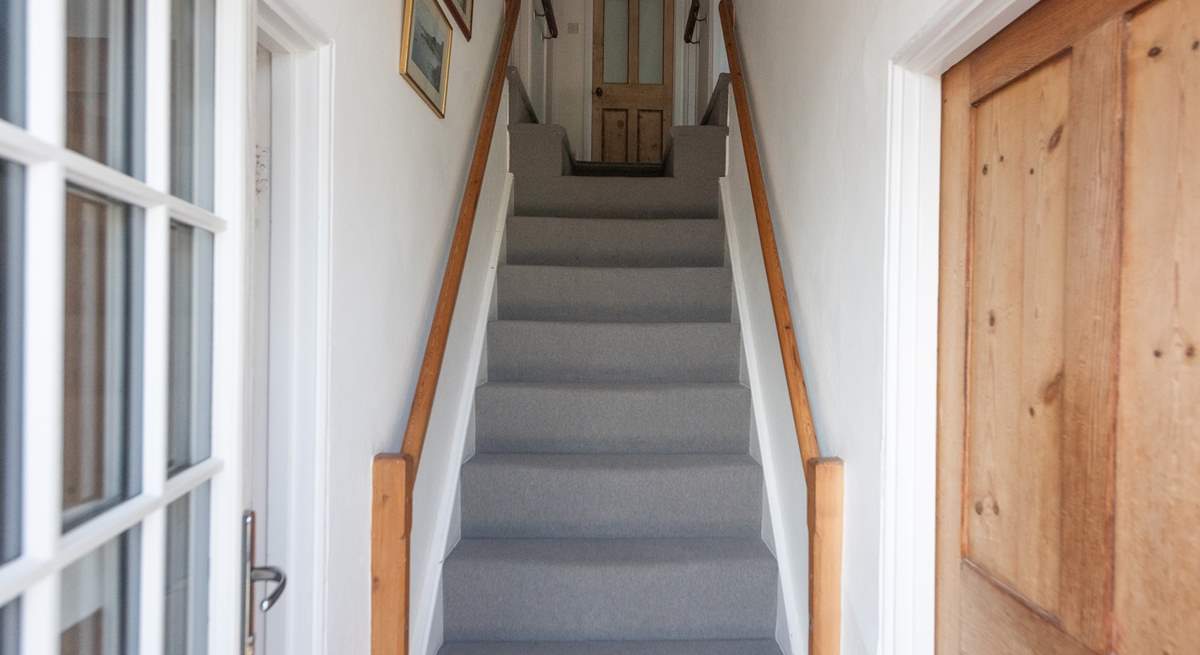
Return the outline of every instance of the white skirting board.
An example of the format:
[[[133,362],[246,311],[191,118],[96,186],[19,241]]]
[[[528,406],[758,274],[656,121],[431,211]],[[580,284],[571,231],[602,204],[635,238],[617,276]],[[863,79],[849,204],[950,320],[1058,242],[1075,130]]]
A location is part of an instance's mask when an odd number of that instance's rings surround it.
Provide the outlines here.
[[[441,578],[443,562],[457,540],[458,494],[460,475],[474,412],[475,389],[478,383],[489,316],[507,218],[512,214],[513,177],[508,171],[509,154],[507,92],[501,103],[454,314],[415,487],[411,539],[409,637],[411,653],[436,653],[441,646]]]
[[[807,493],[804,468],[795,430],[781,351],[778,341],[740,134],[736,128],[729,131],[727,176],[720,181],[722,215],[726,227],[730,260],[745,353],[748,382],[751,388],[755,431],[763,468],[766,497],[776,557],[778,562],[781,598],[781,624],[776,634],[782,651],[796,655],[807,653],[809,631]],[[735,107],[730,103],[730,125],[736,125]]]

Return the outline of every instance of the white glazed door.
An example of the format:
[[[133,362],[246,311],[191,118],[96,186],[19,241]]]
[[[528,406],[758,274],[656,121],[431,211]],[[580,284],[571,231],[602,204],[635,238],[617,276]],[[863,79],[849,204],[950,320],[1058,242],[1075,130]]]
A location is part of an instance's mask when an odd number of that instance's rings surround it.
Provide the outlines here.
[[[247,10],[241,0],[0,0],[0,655],[194,655],[239,652],[241,575],[243,308],[243,226],[249,183],[246,140]]]

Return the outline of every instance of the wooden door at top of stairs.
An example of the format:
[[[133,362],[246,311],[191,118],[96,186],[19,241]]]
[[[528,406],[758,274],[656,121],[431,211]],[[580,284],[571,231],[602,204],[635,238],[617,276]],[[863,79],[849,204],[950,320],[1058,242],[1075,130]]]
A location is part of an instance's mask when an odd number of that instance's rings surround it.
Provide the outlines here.
[[[673,111],[674,50],[674,0],[594,0],[592,131],[592,158],[606,162],[657,162],[663,159]]]
[[[1184,655],[1200,650],[1200,309],[1200,0],[1044,0],[944,75],[939,352],[938,653]]]

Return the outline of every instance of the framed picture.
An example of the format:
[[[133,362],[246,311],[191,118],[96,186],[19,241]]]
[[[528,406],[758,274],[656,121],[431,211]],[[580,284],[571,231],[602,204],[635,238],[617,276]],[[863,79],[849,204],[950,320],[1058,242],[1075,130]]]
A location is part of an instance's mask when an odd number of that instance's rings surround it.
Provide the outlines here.
[[[436,113],[440,118],[445,116],[452,41],[452,26],[436,0],[405,0],[400,67],[400,73]]]
[[[459,26],[465,38],[469,41],[472,35],[473,16],[474,0],[445,0],[448,7],[456,22]]]

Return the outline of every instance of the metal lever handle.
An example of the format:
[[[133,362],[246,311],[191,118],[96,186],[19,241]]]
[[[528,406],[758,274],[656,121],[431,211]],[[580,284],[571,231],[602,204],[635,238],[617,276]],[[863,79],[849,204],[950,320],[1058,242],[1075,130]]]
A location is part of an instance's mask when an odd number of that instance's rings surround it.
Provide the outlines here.
[[[251,568],[251,574],[250,578],[252,583],[263,582],[276,583],[277,585],[270,595],[264,599],[259,603],[259,607],[262,612],[267,612],[277,603],[287,586],[287,578],[284,572],[279,568],[272,566],[263,566]]]

